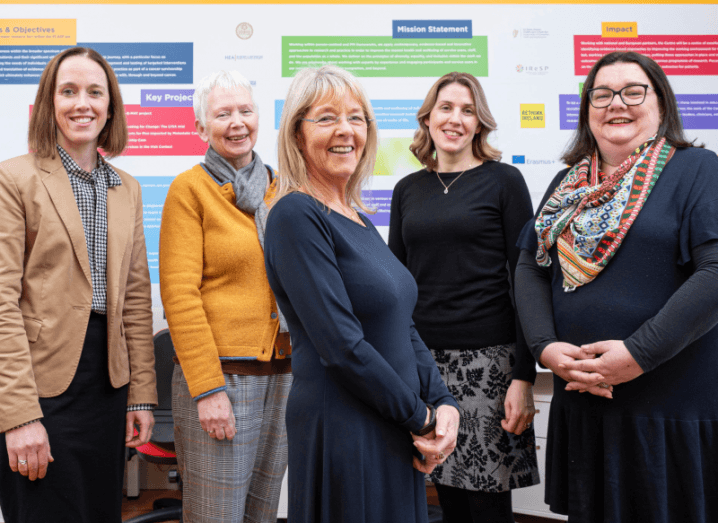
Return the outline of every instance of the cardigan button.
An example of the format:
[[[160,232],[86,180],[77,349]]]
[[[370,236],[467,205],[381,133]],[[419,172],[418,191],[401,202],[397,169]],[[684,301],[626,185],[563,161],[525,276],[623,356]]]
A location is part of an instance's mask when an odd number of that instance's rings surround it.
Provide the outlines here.
[[[282,349],[279,350],[279,355],[284,355],[284,350]]]
[[[276,312],[272,312],[271,315],[271,319],[275,319],[277,318],[277,314]]]

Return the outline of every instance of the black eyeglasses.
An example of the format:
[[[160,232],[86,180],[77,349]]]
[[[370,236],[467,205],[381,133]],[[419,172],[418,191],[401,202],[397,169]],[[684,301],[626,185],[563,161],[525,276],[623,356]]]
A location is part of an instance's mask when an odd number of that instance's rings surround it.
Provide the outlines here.
[[[604,108],[610,106],[615,96],[618,94],[625,105],[630,106],[641,105],[645,100],[649,86],[644,84],[636,84],[627,86],[617,91],[607,88],[596,88],[588,90],[587,94],[589,101],[594,108]]]

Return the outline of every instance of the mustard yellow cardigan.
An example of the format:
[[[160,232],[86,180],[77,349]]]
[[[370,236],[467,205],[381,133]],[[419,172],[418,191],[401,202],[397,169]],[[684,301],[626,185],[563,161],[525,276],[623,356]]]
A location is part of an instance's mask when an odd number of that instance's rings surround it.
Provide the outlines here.
[[[235,204],[235,194],[231,183],[220,185],[198,164],[176,177],[170,187],[162,215],[159,262],[161,295],[175,349],[192,396],[196,397],[226,386],[219,360],[251,360],[268,361],[273,357],[283,360],[291,351],[285,345],[276,343],[279,326],[276,303],[266,277],[263,251],[259,241],[253,216],[238,209]],[[276,189],[276,178],[265,195],[265,202],[272,197]]]

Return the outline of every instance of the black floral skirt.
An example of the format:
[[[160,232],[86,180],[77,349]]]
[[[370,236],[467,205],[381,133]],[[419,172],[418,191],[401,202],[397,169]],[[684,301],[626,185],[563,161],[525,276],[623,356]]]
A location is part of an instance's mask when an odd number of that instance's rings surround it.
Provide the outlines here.
[[[539,477],[533,425],[519,436],[506,432],[499,424],[505,415],[504,404],[505,396],[511,381],[515,345],[509,344],[466,350],[431,350],[443,379],[460,406],[461,418],[456,449],[443,464],[437,466],[428,479],[435,483],[470,490],[496,493],[539,484]]]

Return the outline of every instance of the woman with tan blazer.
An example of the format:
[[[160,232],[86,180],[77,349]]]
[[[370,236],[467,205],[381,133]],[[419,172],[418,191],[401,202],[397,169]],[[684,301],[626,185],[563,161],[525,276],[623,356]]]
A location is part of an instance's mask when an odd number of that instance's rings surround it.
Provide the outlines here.
[[[0,507],[6,522],[120,522],[125,446],[135,447],[147,442],[153,425],[152,406],[156,404],[150,288],[142,221],[142,205],[139,184],[133,177],[107,163],[97,151],[99,145],[109,157],[121,154],[127,141],[127,130],[118,83],[108,63],[92,49],[71,48],[54,57],[43,71],[30,123],[29,148],[35,152],[0,163],[0,406],[0,488]]]

